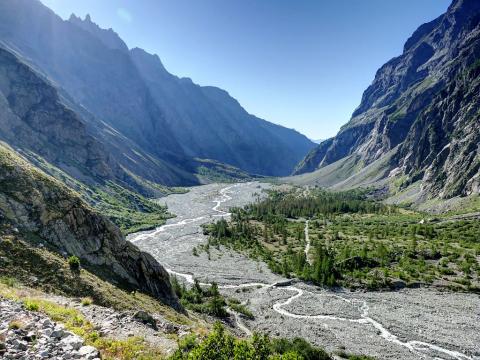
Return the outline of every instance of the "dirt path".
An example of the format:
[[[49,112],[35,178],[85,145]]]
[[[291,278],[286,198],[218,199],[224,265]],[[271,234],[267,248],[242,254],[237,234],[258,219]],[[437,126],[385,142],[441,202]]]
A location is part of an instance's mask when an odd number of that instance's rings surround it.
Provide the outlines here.
[[[312,265],[311,259],[310,259],[309,255],[311,244],[309,234],[309,221],[311,220],[306,220],[305,225],[305,231],[304,229],[306,245],[305,250],[306,261],[311,265]]]

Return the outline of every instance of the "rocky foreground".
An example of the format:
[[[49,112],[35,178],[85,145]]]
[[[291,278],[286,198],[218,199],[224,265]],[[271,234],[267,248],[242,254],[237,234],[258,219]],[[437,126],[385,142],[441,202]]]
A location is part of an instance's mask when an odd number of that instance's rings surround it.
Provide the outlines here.
[[[99,352],[93,347],[88,345],[84,345],[84,340],[71,332],[66,330],[64,326],[51,321],[48,317],[37,312],[28,311],[21,303],[8,300],[0,300],[0,357],[7,359],[54,359],[58,360],[69,359],[99,359]]]

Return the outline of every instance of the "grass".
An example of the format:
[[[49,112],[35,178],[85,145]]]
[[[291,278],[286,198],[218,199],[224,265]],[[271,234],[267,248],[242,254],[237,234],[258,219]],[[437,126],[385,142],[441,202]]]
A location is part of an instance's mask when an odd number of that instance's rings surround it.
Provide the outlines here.
[[[92,305],[94,301],[93,300],[91,297],[85,297],[81,299],[81,305],[84,306],[88,306]]]
[[[37,302],[33,301],[27,299],[27,300],[24,301],[24,306],[26,310],[31,311],[39,311],[39,304]]]
[[[9,323],[8,328],[12,330],[17,330],[22,329],[25,325],[24,323],[19,320],[14,320],[10,322]]]
[[[13,151],[0,146],[0,166],[9,165],[13,163],[21,164],[35,177],[40,181],[50,186],[61,186],[60,183],[72,189],[86,202],[98,211],[111,219],[122,231],[125,235],[133,232],[150,229],[164,224],[166,219],[173,216],[167,212],[166,207],[160,206],[150,199],[112,181],[107,182],[101,185],[87,185],[77,180],[60,169],[51,164],[37,154],[30,152],[26,154],[29,160],[52,177],[48,177],[19,158]],[[185,193],[186,189],[175,187],[168,187],[160,185],[130,174],[141,187],[151,190],[152,194],[159,196],[175,193]]]
[[[203,159],[195,158],[194,163],[195,173],[200,180],[207,183],[214,182],[231,183],[250,180],[253,178],[258,178],[258,176],[253,176],[242,170],[233,166],[221,163],[217,161],[209,159]]]
[[[18,281],[15,278],[7,276],[0,276],[0,283],[5,285],[9,287],[14,287],[18,285]]]

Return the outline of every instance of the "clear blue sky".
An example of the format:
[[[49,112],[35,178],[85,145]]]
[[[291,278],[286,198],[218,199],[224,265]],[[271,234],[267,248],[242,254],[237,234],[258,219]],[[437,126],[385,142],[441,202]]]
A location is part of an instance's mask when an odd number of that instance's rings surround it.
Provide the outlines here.
[[[377,69],[389,59],[400,54],[405,41],[418,26],[435,18],[446,10],[451,0],[173,0],[41,0],[63,18],[68,18],[72,12],[82,17],[89,13],[94,21],[102,27],[115,29],[130,47],[139,47],[159,55],[167,69],[175,75],[192,78],[196,83],[224,88],[252,114],[300,131],[313,139],[331,137],[346,122],[359,103],[363,92],[373,79]]]

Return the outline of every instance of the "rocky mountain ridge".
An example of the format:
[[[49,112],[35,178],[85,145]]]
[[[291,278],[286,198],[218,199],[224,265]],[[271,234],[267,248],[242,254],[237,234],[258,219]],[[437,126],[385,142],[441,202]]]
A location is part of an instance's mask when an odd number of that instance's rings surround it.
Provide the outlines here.
[[[207,87],[201,87],[186,79],[179,79],[166,71],[158,58],[138,50],[130,51],[118,35],[111,29],[105,30],[94,23],[89,16],[82,20],[74,15],[68,20],[63,20],[37,0],[0,0],[0,40],[51,81],[72,103],[71,107],[80,108],[89,132],[114,151],[118,161],[131,172],[148,180],[167,185],[190,185],[197,181],[190,168],[183,166],[193,158],[208,158],[238,167],[247,172],[264,175],[284,175],[289,173],[295,165],[314,145],[310,140],[295,131],[265,122],[249,114],[225,92],[219,92]],[[125,138],[132,146],[122,146]],[[133,146],[136,151],[128,151]]]
[[[425,199],[437,196],[447,198],[459,195],[463,196],[479,192],[480,149],[479,102],[478,96],[480,48],[480,2],[473,0],[454,0],[446,13],[433,21],[420,27],[406,43],[402,55],[389,61],[379,69],[371,86],[365,91],[360,105],[353,114],[352,118],[335,137],[325,141],[308,154],[295,170],[294,174],[302,174],[327,167],[350,157],[356,157],[355,166],[347,173],[338,176],[338,183],[355,176],[358,170],[382,160],[393,151],[395,155],[389,158],[387,176],[401,180],[401,189],[421,181],[421,193],[418,199]]]

